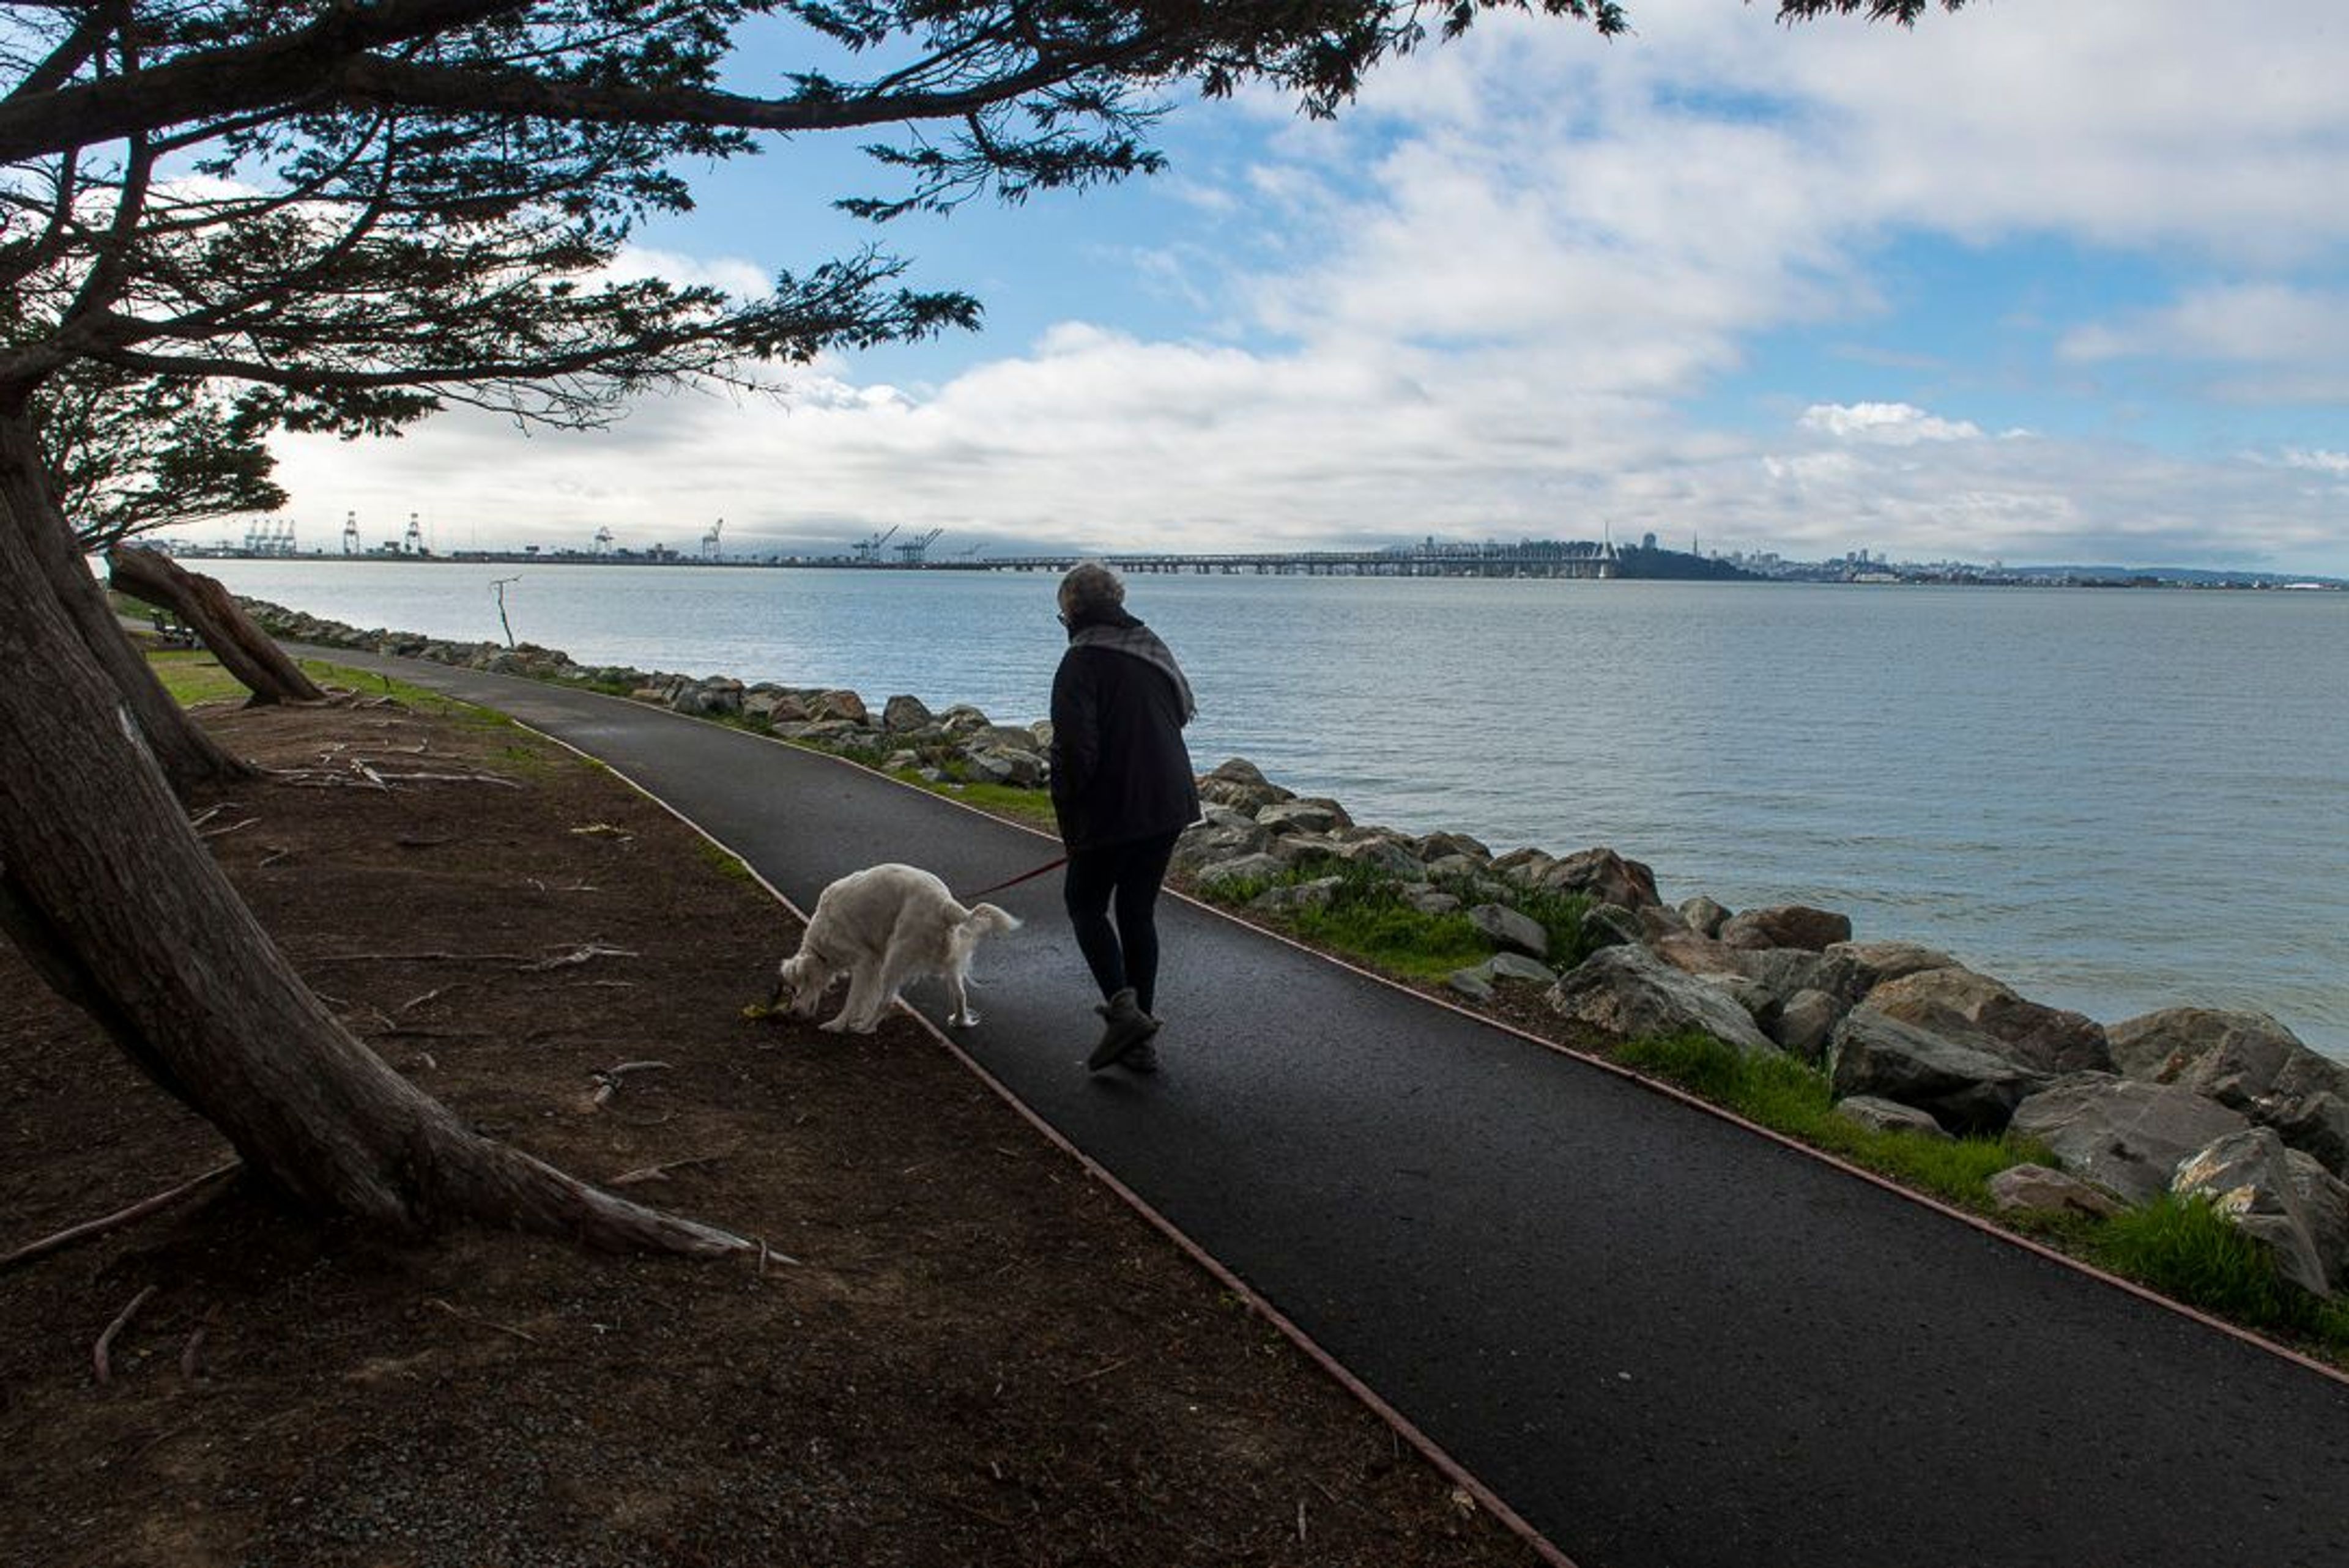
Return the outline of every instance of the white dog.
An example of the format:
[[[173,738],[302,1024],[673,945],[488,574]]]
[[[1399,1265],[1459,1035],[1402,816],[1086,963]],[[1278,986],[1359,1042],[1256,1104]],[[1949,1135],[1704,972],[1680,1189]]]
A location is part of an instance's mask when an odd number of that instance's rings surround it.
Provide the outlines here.
[[[905,985],[926,975],[943,976],[951,999],[950,1027],[969,1027],[979,1021],[968,998],[968,970],[977,942],[990,933],[1015,930],[1022,923],[993,903],[965,909],[935,874],[909,865],[886,862],[845,875],[823,890],[796,954],[783,960],[769,1006],[780,1006],[788,994],[792,1015],[811,1018],[833,981],[843,973],[851,978],[847,998],[839,1014],[821,1026],[827,1031],[873,1032]]]

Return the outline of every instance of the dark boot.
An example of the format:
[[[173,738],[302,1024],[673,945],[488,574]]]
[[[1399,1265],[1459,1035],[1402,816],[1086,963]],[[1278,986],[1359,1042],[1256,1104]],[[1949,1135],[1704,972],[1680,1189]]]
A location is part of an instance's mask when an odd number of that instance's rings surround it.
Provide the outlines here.
[[[1120,989],[1094,1010],[1104,1019],[1104,1034],[1086,1060],[1087,1070],[1096,1072],[1124,1060],[1135,1048],[1145,1044],[1160,1026],[1158,1020],[1140,1009],[1132,988]]]

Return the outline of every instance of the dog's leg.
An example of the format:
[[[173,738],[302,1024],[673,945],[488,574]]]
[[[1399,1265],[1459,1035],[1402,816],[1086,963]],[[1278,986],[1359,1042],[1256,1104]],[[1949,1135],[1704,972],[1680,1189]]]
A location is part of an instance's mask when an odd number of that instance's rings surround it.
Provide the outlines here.
[[[947,970],[945,976],[949,996],[950,1009],[947,1020],[949,1028],[966,1028],[976,1026],[979,1022],[979,1016],[970,1006],[968,992],[968,978],[963,964],[952,963]]]
[[[840,1013],[820,1027],[828,1032],[872,1033],[877,1025],[879,1011],[874,994],[880,978],[877,961],[860,960],[852,970],[848,995]]]

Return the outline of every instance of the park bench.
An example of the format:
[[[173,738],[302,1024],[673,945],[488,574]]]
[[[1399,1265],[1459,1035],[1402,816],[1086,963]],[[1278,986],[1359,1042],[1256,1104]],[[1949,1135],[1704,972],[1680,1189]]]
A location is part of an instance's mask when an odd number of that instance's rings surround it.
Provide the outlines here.
[[[175,614],[162,609],[151,611],[150,618],[154,633],[166,647],[194,648],[199,643],[196,633]]]

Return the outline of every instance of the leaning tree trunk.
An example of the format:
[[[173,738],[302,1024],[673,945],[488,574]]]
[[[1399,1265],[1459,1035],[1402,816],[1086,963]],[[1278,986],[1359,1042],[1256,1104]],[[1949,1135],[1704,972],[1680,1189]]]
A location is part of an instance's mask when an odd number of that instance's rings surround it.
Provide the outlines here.
[[[742,1250],[741,1239],[603,1194],[522,1153],[473,1133],[351,1036],[304,985],[222,873],[137,740],[121,697],[70,627],[26,541],[27,524],[63,527],[63,517],[21,520],[10,508],[0,522],[0,923],[59,992],[81,1006],[153,1079],[215,1124],[253,1170],[309,1207],[410,1232],[460,1218],[562,1235],[608,1247],[709,1253]]]
[[[258,770],[228,752],[172,698],[123,629],[97,579],[88,569],[50,487],[36,433],[23,416],[0,414],[0,499],[17,521],[26,542],[57,603],[89,654],[118,688],[155,759],[176,791],[251,776]]]
[[[176,613],[197,634],[230,674],[250,690],[254,705],[323,701],[326,696],[269,635],[259,627],[216,579],[189,571],[160,552],[117,545],[106,556],[115,589]]]

